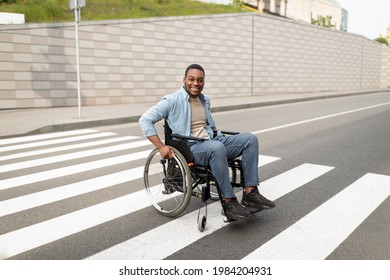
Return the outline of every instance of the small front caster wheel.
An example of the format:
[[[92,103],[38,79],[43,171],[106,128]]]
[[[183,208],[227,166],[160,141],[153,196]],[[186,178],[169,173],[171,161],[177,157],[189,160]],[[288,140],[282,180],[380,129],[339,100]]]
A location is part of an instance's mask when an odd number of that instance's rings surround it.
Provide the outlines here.
[[[207,220],[206,216],[203,216],[200,222],[198,219],[198,230],[201,232],[203,232],[205,228]]]

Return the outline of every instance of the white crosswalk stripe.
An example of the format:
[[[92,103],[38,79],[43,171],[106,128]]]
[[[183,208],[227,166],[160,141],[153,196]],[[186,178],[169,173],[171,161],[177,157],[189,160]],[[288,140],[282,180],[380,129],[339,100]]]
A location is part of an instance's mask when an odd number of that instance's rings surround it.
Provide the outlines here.
[[[143,140],[145,141],[140,141],[136,142],[117,145],[102,148],[92,149],[86,151],[71,153],[63,155],[48,157],[40,159],[25,161],[20,163],[16,163],[0,166],[0,173],[5,172],[27,168],[43,165],[55,163],[63,161],[83,158],[85,157],[99,155],[113,152],[126,150],[149,145],[151,143],[147,140]]]
[[[39,155],[58,152],[61,152],[69,150],[84,148],[90,147],[107,144],[111,144],[117,142],[125,141],[129,141],[135,139],[139,138],[138,137],[132,136],[126,136],[122,137],[119,137],[106,139],[102,140],[94,141],[83,143],[71,145],[62,146],[50,148],[19,153],[2,156],[0,156],[0,161],[2,161],[21,158],[25,157],[29,157]]]
[[[150,142],[135,136],[119,137],[115,133],[92,130],[80,130],[68,132],[23,137],[12,139],[4,139],[0,141],[0,195],[13,191],[21,191],[22,194],[14,194],[7,198],[0,198],[0,259],[10,258],[102,224],[150,207],[150,202],[141,184],[133,190],[129,189],[129,193],[95,204],[36,223],[7,231],[2,219],[8,223],[12,215],[28,215],[29,211],[82,195],[94,196],[94,192],[125,184],[130,186],[143,177],[143,165],[151,150]],[[245,259],[324,259],[360,225],[390,194],[390,176],[368,173],[301,219],[246,256]],[[88,259],[164,259],[207,236],[215,234],[227,225],[221,215],[221,206],[218,202],[209,202],[207,226],[204,232],[195,231],[198,211],[188,212],[177,218],[128,239],[88,257]],[[277,174],[261,183],[261,193],[272,200],[276,200],[294,191],[333,170],[335,167],[308,163],[304,163]],[[84,179],[50,187],[50,179],[60,179],[66,176],[77,176],[82,173],[87,175]],[[93,170],[108,169],[132,162],[133,167],[110,172],[98,177],[87,176]],[[259,167],[284,160],[278,157],[259,154]],[[45,182],[49,185],[42,190],[23,193],[24,186]],[[82,159],[82,163],[72,164],[67,161]],[[52,164],[56,164],[54,168],[47,169]],[[39,171],[31,172],[32,167]],[[165,242],[160,242],[163,235]]]
[[[1,139],[0,141],[0,145],[7,145],[24,142],[35,141],[54,138],[65,137],[75,135],[79,135],[83,134],[94,133],[98,131],[91,129],[85,129],[83,130],[77,130],[61,132],[44,134],[34,135],[21,137],[5,139]]]
[[[203,232],[196,232],[189,230],[193,225],[196,219],[198,213],[195,211],[179,219],[163,225],[116,246],[93,256],[90,258],[97,259],[162,259],[168,256],[203,237],[214,232],[227,225],[220,216],[221,208],[220,204],[216,202],[209,206],[208,211],[208,215],[212,221],[209,221],[210,226]],[[281,196],[318,177],[331,170],[333,167],[328,167],[309,165],[303,165],[293,170],[270,179],[261,186],[262,193],[266,196],[273,193],[273,200]],[[161,242],[161,236],[164,236],[164,242]],[[300,178],[298,184],[296,178]],[[304,170],[311,171],[305,173]],[[240,199],[240,195],[236,196]],[[179,240],[176,236],[180,236]]]
[[[147,195],[143,190],[128,195],[93,206],[44,222],[9,233],[0,236],[0,248],[4,248],[8,258],[9,257],[22,252],[61,238],[85,229],[128,214],[151,205]],[[92,186],[93,183],[96,183],[95,189],[106,186],[103,182],[118,183],[132,179],[136,179],[142,177],[143,167],[139,167],[125,172],[97,179],[101,183],[93,182],[81,182],[70,188],[61,189],[68,194],[64,198],[74,195],[80,194],[79,184]],[[36,195],[32,197],[24,198],[25,201],[12,201],[8,203],[8,208],[13,207],[20,207],[20,202],[32,203],[34,204],[38,203]],[[41,200],[48,202],[49,194],[45,193],[39,196]],[[264,162],[271,162],[272,159],[276,160],[278,158],[268,157],[264,157]],[[13,248],[1,247],[8,244],[14,244]],[[58,194],[58,190],[53,190],[54,194],[62,196],[63,193]],[[135,202],[137,203],[129,203],[129,201]],[[75,221],[80,221],[80,223],[74,222]],[[91,214],[94,218],[90,218]],[[6,209],[7,205],[3,208]]]
[[[149,201],[143,190],[138,192],[112,200],[74,212],[40,223],[11,232],[0,236],[0,251],[3,256],[7,258],[48,243],[89,228],[144,208],[149,205]]]
[[[367,174],[325,203],[280,234],[247,256],[246,259],[274,259],[278,260],[282,259],[293,260],[291,259],[308,260],[325,259],[357,226],[390,195],[390,176],[386,176],[374,174]]]
[[[131,179],[134,180],[143,177],[143,167],[138,167],[132,169],[103,176],[59,187],[11,199],[0,202],[0,217],[35,207],[72,197],[112,186],[118,184],[127,182]]]
[[[42,146],[52,145],[56,144],[67,143],[74,141],[76,141],[92,139],[99,137],[113,136],[115,134],[108,132],[102,132],[104,133],[90,134],[86,135],[64,138],[54,140],[50,140],[39,142],[35,142],[16,145],[10,146],[0,147],[0,152],[6,152],[23,149],[32,148]]]
[[[41,172],[25,175],[4,180],[0,181],[0,190],[3,190],[43,181],[64,176],[75,174],[109,166],[132,161],[144,158],[150,153],[150,150],[132,154],[113,157],[112,158],[93,161],[86,163],[74,165]]]
[[[50,203],[71,197],[106,188],[115,185],[127,182],[131,180],[142,178],[143,174],[143,167],[138,167],[132,169],[103,176],[67,185],[52,189],[31,194],[3,201],[0,202],[0,217],[13,213]],[[260,163],[264,165],[278,159],[274,157],[260,156]]]

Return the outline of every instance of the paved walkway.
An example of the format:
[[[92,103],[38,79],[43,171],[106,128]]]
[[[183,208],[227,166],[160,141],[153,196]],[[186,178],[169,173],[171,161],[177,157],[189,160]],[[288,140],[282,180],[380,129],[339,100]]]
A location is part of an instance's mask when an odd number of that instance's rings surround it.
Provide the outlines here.
[[[78,107],[40,108],[28,109],[6,110],[0,110],[0,138],[4,138],[32,134],[44,133],[109,125],[133,122],[137,122],[139,118],[147,109],[151,107],[155,103],[138,103],[134,104],[127,104],[96,106],[81,106],[81,119],[79,115]],[[300,94],[273,94],[258,96],[217,98],[211,99],[213,112],[257,107],[292,102],[312,100],[324,98],[328,98],[388,91],[390,94],[390,89],[383,90],[377,89],[372,90],[341,92],[312,93]]]

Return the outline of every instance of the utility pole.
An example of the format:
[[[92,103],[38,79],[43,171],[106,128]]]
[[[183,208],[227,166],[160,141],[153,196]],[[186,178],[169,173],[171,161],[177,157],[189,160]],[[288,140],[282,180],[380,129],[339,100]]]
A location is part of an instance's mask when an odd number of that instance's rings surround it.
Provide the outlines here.
[[[74,9],[75,17],[75,29],[76,45],[76,49],[77,79],[77,87],[78,107],[78,117],[82,119],[81,106],[81,99],[80,78],[80,71],[79,52],[78,23],[80,22],[81,16],[81,7],[84,7],[86,4],[86,0],[70,0],[70,9]]]

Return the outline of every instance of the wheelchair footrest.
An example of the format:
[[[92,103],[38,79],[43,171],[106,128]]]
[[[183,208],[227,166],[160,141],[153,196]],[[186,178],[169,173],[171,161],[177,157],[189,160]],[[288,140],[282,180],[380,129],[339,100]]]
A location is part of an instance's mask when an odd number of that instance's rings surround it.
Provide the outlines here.
[[[225,224],[226,223],[228,223],[233,222],[238,220],[227,216],[223,208],[221,211],[221,214],[227,219],[224,219]]]
[[[237,220],[232,218],[228,218],[224,220],[225,223],[229,223],[237,221]]]

